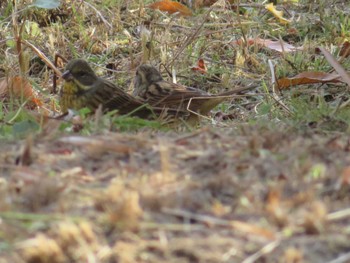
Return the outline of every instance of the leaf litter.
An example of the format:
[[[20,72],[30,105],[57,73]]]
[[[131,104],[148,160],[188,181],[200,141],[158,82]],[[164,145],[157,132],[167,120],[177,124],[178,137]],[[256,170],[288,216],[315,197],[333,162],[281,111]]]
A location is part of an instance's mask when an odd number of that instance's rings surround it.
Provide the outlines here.
[[[346,123],[332,116],[324,116],[315,123],[302,120],[298,129],[275,120],[272,113],[254,116],[252,112],[259,112],[259,105],[270,98],[260,82],[269,83],[266,64],[260,53],[248,52],[255,44],[278,52],[278,57],[289,62],[293,78],[286,78],[287,85],[330,84],[348,76],[343,67],[324,48],[323,53],[339,75],[328,73],[322,68],[297,71],[287,55],[306,52],[304,42],[294,46],[285,41],[259,37],[252,31],[245,41],[237,39],[249,24],[254,31],[258,24],[250,15],[257,6],[251,4],[243,5],[241,21],[233,21],[231,17],[238,14],[220,1],[203,15],[200,9],[215,1],[195,1],[188,5],[198,8],[191,11],[176,1],[159,1],[156,10],[172,4],[178,9],[164,12],[183,12],[184,17],[171,16],[155,10],[151,17],[141,6],[138,12],[146,17],[135,17],[135,6],[124,5],[119,8],[125,12],[119,13],[130,31],[139,19],[154,33],[158,47],[151,51],[160,56],[167,66],[175,62],[182,75],[189,75],[188,83],[206,90],[233,86],[242,82],[243,77],[258,84],[258,91],[245,98],[239,98],[229,106],[233,121],[220,121],[193,131],[167,131],[142,128],[136,131],[125,132],[111,127],[110,120],[96,116],[94,120],[98,127],[93,131],[87,129],[88,123],[86,119],[79,121],[79,128],[72,131],[61,129],[62,120],[48,120],[39,135],[33,135],[25,140],[1,141],[0,162],[1,176],[0,187],[0,228],[1,234],[0,259],[9,262],[134,262],[344,262],[349,259],[349,142]],[[92,5],[77,6],[92,16],[84,22],[90,35],[76,39],[78,53],[88,50],[93,60],[108,47],[114,47],[118,62],[103,61],[112,65],[129,84],[131,78],[129,70],[146,57],[144,48],[149,46],[133,40],[133,34],[118,35],[118,46],[110,39],[96,41],[92,47],[86,40],[109,34],[102,25],[108,24],[109,31],[120,27],[115,20],[100,19],[111,14],[109,8],[101,12]],[[274,20],[266,19],[280,32],[286,19],[273,7]],[[35,54],[48,54],[51,46],[38,50],[35,45],[25,41]],[[261,117],[265,125],[247,123]],[[24,80],[31,93],[25,98],[32,99],[32,84]],[[187,49],[197,47],[196,55],[185,53]],[[228,77],[221,70],[226,67],[235,78]],[[207,44],[219,52],[215,54],[207,50]],[[336,121],[340,121],[341,129],[331,127]],[[69,21],[73,27],[81,17]],[[262,21],[267,14],[256,13]],[[60,12],[73,12],[64,6]],[[58,33],[48,29],[51,38]],[[227,56],[228,46],[235,51]],[[296,23],[289,16],[287,23]],[[40,96],[40,103],[48,102]],[[7,82],[0,85],[7,89]],[[99,19],[92,14],[97,11]],[[193,70],[201,73],[192,75]],[[51,21],[44,21],[48,27]]]
[[[329,215],[348,208],[347,192],[350,185],[342,183],[340,190],[338,181],[346,176],[340,167],[348,163],[348,136],[327,137],[310,134],[306,138],[280,131],[245,134],[228,130],[219,134],[212,129],[202,131],[188,138],[174,134],[165,134],[166,142],[159,139],[157,135],[149,133],[143,136],[109,133],[102,136],[79,137],[74,135],[53,140],[34,139],[30,166],[14,165],[15,160],[21,151],[13,149],[2,153],[1,159],[8,162],[1,164],[2,174],[7,174],[7,180],[3,181],[2,194],[8,197],[1,202],[2,232],[8,233],[24,227],[25,222],[41,222],[42,227],[22,231],[17,237],[25,237],[27,233],[38,233],[31,239],[19,242],[16,246],[25,260],[32,262],[33,258],[56,255],[57,259],[75,257],[86,250],[103,263],[107,259],[118,259],[122,262],[137,262],[146,257],[155,262],[184,260],[188,262],[220,262],[226,257],[235,262],[241,262],[270,242],[278,242],[272,252],[262,256],[268,261],[281,260],[290,256],[291,250],[304,260],[310,262],[324,261],[349,250],[348,231],[340,231],[350,215],[333,220],[328,219]],[[128,143],[131,150],[120,148],[123,142]],[[37,217],[33,220],[27,215],[35,212]],[[127,256],[121,247],[131,250]]]

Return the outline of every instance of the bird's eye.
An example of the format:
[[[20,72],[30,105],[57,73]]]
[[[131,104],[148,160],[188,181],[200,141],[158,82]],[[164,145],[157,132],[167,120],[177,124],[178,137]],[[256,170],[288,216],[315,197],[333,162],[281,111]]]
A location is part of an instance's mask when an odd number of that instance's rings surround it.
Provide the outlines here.
[[[82,72],[78,72],[77,74],[79,77],[83,77],[87,74],[85,72],[81,71]]]

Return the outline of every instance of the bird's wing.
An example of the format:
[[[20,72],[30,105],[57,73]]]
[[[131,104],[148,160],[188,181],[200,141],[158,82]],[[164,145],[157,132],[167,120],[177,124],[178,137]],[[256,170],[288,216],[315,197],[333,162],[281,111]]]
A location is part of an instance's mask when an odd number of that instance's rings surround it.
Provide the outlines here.
[[[176,84],[174,84],[164,81],[154,83],[148,87],[145,100],[153,106],[169,107],[176,108],[184,110],[189,109],[204,115],[208,114],[210,111],[212,109],[225,100],[229,99],[231,95],[237,94],[241,92],[253,89],[255,87],[242,87],[214,95],[212,95],[198,89],[193,88],[189,88]]]
[[[184,86],[164,81],[160,81],[162,82],[157,82],[152,84],[147,87],[147,90],[144,95],[143,99],[149,103],[154,106],[159,106],[176,107],[184,103],[187,103],[189,99],[195,97],[199,97],[206,96],[210,97],[210,95],[200,90],[192,88],[188,88]]]
[[[182,117],[186,117],[189,113],[175,108],[169,108],[165,109],[162,107],[158,107],[152,106],[147,103],[136,98],[127,93],[110,82],[106,82],[105,88],[111,89],[108,93],[113,95],[106,98],[103,108],[107,110],[117,110],[121,114],[131,114],[143,118],[153,118],[161,116],[165,116],[173,118]]]

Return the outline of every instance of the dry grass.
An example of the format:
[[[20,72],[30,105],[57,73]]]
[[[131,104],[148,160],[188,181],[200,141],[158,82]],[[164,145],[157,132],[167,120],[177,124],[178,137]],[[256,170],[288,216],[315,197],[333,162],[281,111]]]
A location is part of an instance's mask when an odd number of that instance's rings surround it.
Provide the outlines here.
[[[349,172],[348,109],[339,107],[339,98],[348,99],[345,86],[306,86],[296,91],[270,95],[272,84],[268,60],[274,61],[277,78],[310,69],[329,70],[329,66],[322,56],[312,51],[315,46],[323,44],[334,49],[340,42],[340,36],[347,37],[348,22],[343,13],[349,12],[345,2],[338,1],[333,7],[325,1],[316,5],[311,1],[283,5],[289,12],[297,14],[290,26],[282,26],[257,3],[242,3],[246,10],[243,15],[229,8],[226,1],[218,1],[214,6],[194,9],[195,16],[179,17],[148,9],[143,1],[105,1],[65,2],[59,10],[49,11],[31,8],[23,11],[26,3],[18,3],[16,15],[7,5],[1,5],[0,34],[2,39],[0,55],[1,67],[8,78],[20,74],[30,82],[49,114],[58,114],[57,95],[52,92],[52,72],[29,44],[20,44],[21,54],[12,39],[24,22],[21,38],[34,46],[52,62],[57,52],[65,58],[82,57],[91,62],[99,75],[111,79],[126,90],[131,92],[133,72],[141,62],[148,61],[159,67],[165,75],[175,69],[178,82],[215,93],[241,85],[254,85],[258,87],[248,95],[220,105],[209,121],[204,119],[201,127],[190,130],[185,126],[175,130],[163,129],[156,123],[112,116],[89,115],[81,111],[81,116],[70,123],[37,117],[43,110],[6,96],[2,105],[0,134],[2,139],[0,154],[0,262],[126,262],[347,262],[349,248]],[[235,45],[235,40],[256,37],[287,40],[297,46],[305,45],[304,51],[296,54],[280,54],[255,46]],[[190,70],[203,57],[209,70],[205,75]],[[335,14],[331,23],[325,16],[331,9]],[[316,16],[324,23],[318,29]],[[58,69],[62,71],[64,63],[59,60]]]

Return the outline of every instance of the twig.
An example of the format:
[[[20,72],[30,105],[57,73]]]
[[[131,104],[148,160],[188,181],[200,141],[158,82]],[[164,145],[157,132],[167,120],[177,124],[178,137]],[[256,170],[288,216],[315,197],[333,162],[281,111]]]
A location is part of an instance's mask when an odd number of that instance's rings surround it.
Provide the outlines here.
[[[319,47],[319,49],[323,54],[328,62],[342,78],[348,85],[349,88],[350,86],[350,77],[346,71],[338,61],[324,48],[323,47]]]
[[[27,99],[27,100],[23,102],[16,112],[15,115],[6,123],[12,125],[13,123],[17,118],[23,109],[25,105],[26,105],[30,98]]]
[[[278,104],[279,104],[290,113],[291,113],[291,110],[282,102],[281,98],[277,95],[276,88],[276,78],[273,64],[271,60],[269,58],[268,63],[270,70],[271,74],[272,92],[272,99],[273,97]]]
[[[171,224],[173,223],[162,224],[151,222],[141,222],[140,225],[141,229],[146,230],[158,230],[177,231],[181,231],[186,232],[196,230],[203,230],[204,226],[200,225],[191,225],[191,227],[189,230],[188,226],[184,226],[183,224]]]
[[[163,208],[162,211],[163,212],[170,215],[184,217],[182,218],[187,218],[192,219],[206,223],[215,225],[228,227],[232,227],[232,225],[229,221],[221,219],[220,219],[210,216],[195,214],[184,210],[178,209]]]
[[[348,208],[335,212],[328,214],[326,218],[327,218],[328,221],[333,221],[346,218],[349,217],[350,217],[350,208]]]
[[[209,16],[211,11],[213,10],[213,5],[207,12],[207,13],[204,18],[200,25],[198,27],[192,35],[187,38],[183,45],[179,48],[177,52],[174,56],[173,59],[166,65],[168,66],[172,64],[189,44],[197,37],[201,29],[204,25],[206,20]]]
[[[54,65],[45,55],[43,52],[42,52],[32,44],[26,40],[22,40],[21,42],[29,47],[43,60],[46,65],[50,68],[60,77],[62,76],[62,74]]]
[[[275,235],[268,230],[249,224],[245,222],[234,220],[225,220],[211,216],[197,214],[193,213],[183,210],[179,209],[175,209],[163,208],[161,212],[171,215],[191,219],[210,225],[214,225],[218,226],[227,227],[241,232],[253,234],[261,236],[268,239],[275,239]]]
[[[350,252],[348,252],[348,253],[340,255],[340,256],[335,259],[328,262],[326,263],[344,263],[349,262],[350,258]]]
[[[91,4],[85,1],[83,1],[84,4],[88,6],[95,11],[98,16],[100,17],[104,24],[105,24],[111,29],[112,29],[112,25],[104,18],[100,11],[99,11]]]
[[[56,71],[54,71],[53,78],[53,86],[52,93],[55,94],[57,93],[57,76]],[[57,67],[58,58],[62,59],[66,64],[68,62],[66,58],[65,58],[61,55],[57,53],[55,55],[54,66]]]
[[[281,240],[278,240],[271,242],[266,245],[263,247],[257,252],[245,259],[242,263],[253,263],[255,262],[262,256],[272,252],[276,247],[280,245]]]

